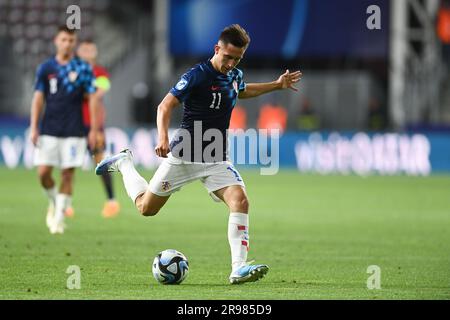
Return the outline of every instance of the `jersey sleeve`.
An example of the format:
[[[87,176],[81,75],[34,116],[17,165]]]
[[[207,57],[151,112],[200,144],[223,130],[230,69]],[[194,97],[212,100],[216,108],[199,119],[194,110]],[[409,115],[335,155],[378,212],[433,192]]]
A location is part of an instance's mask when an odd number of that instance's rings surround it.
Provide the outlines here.
[[[95,79],[95,87],[101,89],[105,91],[109,91],[111,84],[109,78],[103,75],[99,76],[98,75]]]
[[[200,77],[198,73],[195,69],[191,69],[181,77],[174,87],[170,90],[170,93],[177,98],[180,102],[184,102],[195,87],[199,83],[200,79]]]
[[[237,82],[238,84],[238,91],[240,92],[245,91],[246,87],[246,84],[244,80],[243,79],[243,72],[240,70],[238,70]]]
[[[101,89],[105,91],[109,91],[111,87],[110,77],[108,72],[104,68],[99,66],[95,66],[93,72],[94,70],[95,81],[94,83],[95,87]]]
[[[36,74],[36,76],[34,88],[36,91],[40,91],[44,92],[45,90],[45,79],[46,81],[45,74],[44,65],[41,64],[37,69]]]
[[[95,78],[91,67],[88,67],[86,70],[86,75],[84,84],[83,84],[85,92],[89,94],[91,94],[95,92],[96,91],[95,84]]]

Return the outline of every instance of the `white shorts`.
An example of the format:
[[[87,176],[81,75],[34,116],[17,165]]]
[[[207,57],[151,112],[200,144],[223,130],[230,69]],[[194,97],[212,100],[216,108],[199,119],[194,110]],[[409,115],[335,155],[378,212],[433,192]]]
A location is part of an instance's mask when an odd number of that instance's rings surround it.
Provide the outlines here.
[[[62,169],[80,167],[83,165],[85,155],[87,148],[87,142],[85,137],[70,137],[64,138],[46,135],[41,135],[38,140],[37,147],[35,148],[33,161],[35,166],[39,166],[43,165],[57,167]]]
[[[178,191],[185,185],[196,180],[200,180],[203,184],[214,201],[220,202],[221,200],[215,196],[213,192],[228,186],[237,185],[241,186],[245,189],[245,185],[239,173],[229,161],[225,161],[220,163],[190,163],[174,157],[170,152],[168,156],[161,164],[155,173],[149,184],[149,190],[153,193],[160,196],[168,196],[174,192]]]

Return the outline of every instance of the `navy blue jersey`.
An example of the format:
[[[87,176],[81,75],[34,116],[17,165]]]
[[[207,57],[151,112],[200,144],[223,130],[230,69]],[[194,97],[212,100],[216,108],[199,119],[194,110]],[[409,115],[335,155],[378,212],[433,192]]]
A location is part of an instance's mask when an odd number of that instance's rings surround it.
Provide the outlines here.
[[[180,157],[184,160],[196,162],[211,162],[206,160],[202,156],[205,149],[211,142],[202,139],[203,135],[208,129],[216,129],[220,131],[223,139],[222,143],[223,147],[219,154],[214,156],[214,159],[221,161],[227,160],[227,131],[229,124],[232,111],[236,103],[239,92],[245,90],[245,83],[243,80],[243,72],[236,68],[230,71],[226,75],[215,70],[210,61],[208,61],[198,64],[185,73],[174,87],[170,91],[179,101],[183,103],[183,117],[180,129],[186,129],[191,135],[191,155],[182,154],[173,156]],[[170,143],[171,150],[176,146],[183,141],[183,137],[177,133]],[[201,123],[201,137],[194,133],[194,123],[198,124]],[[201,155],[199,155],[194,145],[194,140],[201,141]]]
[[[53,56],[38,67],[36,77],[35,90],[44,92],[46,106],[42,120],[40,124],[40,134],[61,137],[81,137],[86,135],[83,124],[82,117],[82,105],[84,93],[90,94],[95,92],[94,82],[94,78],[91,66],[86,62],[77,57],[72,58],[66,65],[60,65]]]

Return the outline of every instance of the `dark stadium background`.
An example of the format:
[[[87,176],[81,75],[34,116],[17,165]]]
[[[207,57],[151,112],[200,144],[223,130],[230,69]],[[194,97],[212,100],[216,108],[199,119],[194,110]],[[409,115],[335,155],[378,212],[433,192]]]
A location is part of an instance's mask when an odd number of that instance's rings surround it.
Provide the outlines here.
[[[123,134],[125,129],[132,140],[135,128],[155,128],[156,106],[180,75],[192,65],[210,57],[218,33],[226,25],[239,22],[249,31],[253,42],[240,66],[245,72],[245,81],[271,81],[285,69],[301,69],[304,74],[299,94],[276,92],[256,99],[238,102],[245,111],[245,119],[235,123],[242,128],[268,128],[279,126],[288,134],[279,141],[283,144],[281,166],[296,167],[305,171],[321,171],[321,164],[316,162],[305,167],[301,164],[299,146],[308,142],[312,132],[321,132],[321,147],[335,143],[328,139],[328,133],[335,131],[339,134],[338,141],[350,141],[351,152],[346,156],[350,172],[356,170],[351,164],[359,145],[354,138],[356,133],[367,134],[363,147],[373,155],[367,156],[374,165],[365,170],[371,173],[383,173],[390,170],[378,169],[390,164],[375,164],[376,154],[389,152],[393,147],[399,163],[402,157],[428,158],[430,169],[425,173],[450,171],[448,129],[450,102],[448,23],[448,1],[369,1],[365,0],[321,1],[294,0],[272,1],[204,1],[200,0],[142,1],[57,1],[45,0],[23,1],[1,0],[0,5],[0,43],[2,55],[2,66],[0,70],[0,106],[1,136],[7,139],[0,154],[0,162],[13,167],[29,163],[26,159],[27,140],[22,132],[27,128],[34,75],[37,65],[53,52],[52,38],[56,27],[68,20],[67,7],[74,4],[81,8],[80,39],[93,39],[99,46],[99,62],[111,71],[112,89],[106,98],[108,110],[107,127],[120,129],[119,134],[112,128],[109,133],[113,140],[125,141],[109,148],[115,151],[129,142]],[[371,14],[366,11],[370,5],[377,5],[381,14],[381,29],[369,30],[366,23]],[[414,173],[422,170],[394,164],[394,173]],[[407,156],[401,154],[403,136],[409,138]],[[140,146],[145,138],[152,143],[155,137],[148,132],[137,139]],[[340,171],[337,165],[339,155],[333,154],[332,172]],[[148,169],[156,166],[155,160],[142,161]],[[181,111],[174,116],[172,126],[176,127],[181,115]],[[265,112],[263,106],[276,108],[275,115]],[[20,141],[22,145],[13,151],[13,141]],[[304,157],[319,158],[314,151]],[[262,121],[273,116],[273,122]]]

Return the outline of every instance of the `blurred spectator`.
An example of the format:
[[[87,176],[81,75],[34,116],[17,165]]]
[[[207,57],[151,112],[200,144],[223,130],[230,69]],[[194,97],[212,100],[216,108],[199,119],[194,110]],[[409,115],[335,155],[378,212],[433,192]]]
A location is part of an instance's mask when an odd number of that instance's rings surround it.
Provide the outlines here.
[[[377,131],[382,130],[386,128],[386,120],[384,112],[380,102],[377,98],[372,97],[369,101],[368,123],[368,129],[371,130]]]
[[[442,42],[442,47],[443,59],[447,64],[447,68],[449,67],[450,55],[450,0],[444,0],[441,2],[441,6],[438,13],[437,24],[437,33],[439,37]]]
[[[266,104],[261,107],[258,122],[258,129],[278,129],[282,132],[286,131],[287,122],[287,118],[288,114],[285,108],[280,105]]]
[[[153,105],[150,97],[148,85],[144,82],[138,82],[132,87],[131,98],[131,103],[133,107],[133,111],[134,119],[137,123],[142,124],[155,124],[156,120],[156,108],[152,108]]]
[[[238,105],[237,104],[234,108],[231,116],[229,129],[235,130],[236,129],[241,129],[245,130],[247,126],[247,115],[246,111],[242,106]]]
[[[303,130],[308,131],[318,130],[320,127],[320,120],[317,114],[314,109],[311,105],[310,100],[307,98],[303,99],[302,104],[300,109],[300,113],[298,117],[297,125],[299,130]]]
[[[444,44],[450,45],[450,1],[443,1],[443,2],[440,9],[439,10],[437,24],[437,32],[439,37]]]
[[[432,120],[432,116],[430,108],[424,108],[423,110],[422,108],[420,115],[421,113],[420,123],[421,125],[426,126],[430,125],[432,123],[431,118]]]

